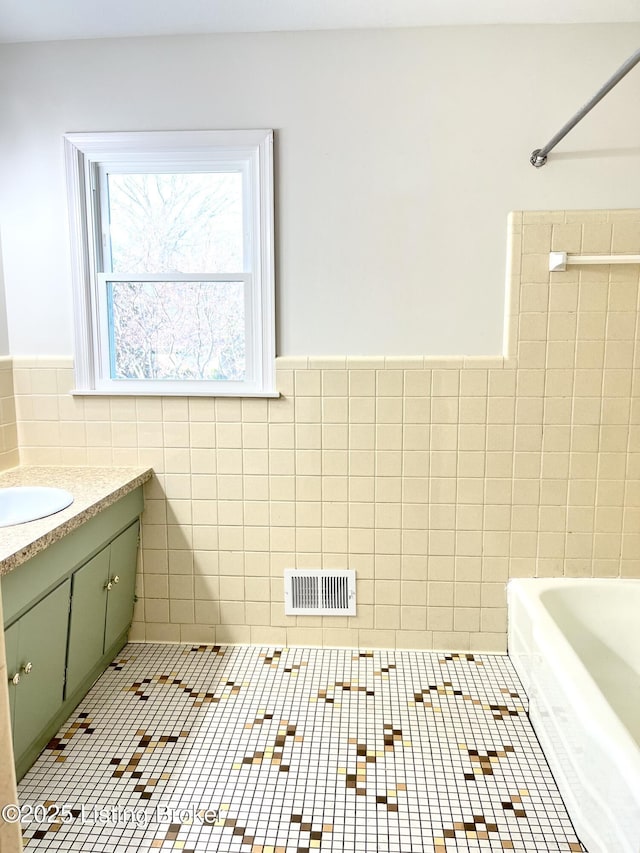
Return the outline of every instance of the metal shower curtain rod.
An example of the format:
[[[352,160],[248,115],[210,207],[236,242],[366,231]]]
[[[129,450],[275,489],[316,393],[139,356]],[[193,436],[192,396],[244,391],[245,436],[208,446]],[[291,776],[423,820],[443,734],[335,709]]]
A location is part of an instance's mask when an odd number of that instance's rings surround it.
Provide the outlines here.
[[[531,164],[537,168],[545,164],[549,153],[588,113],[634,66],[640,62],[640,50],[637,50],[612,76],[584,106],[561,128],[543,148],[535,149],[532,153],[530,159]]]

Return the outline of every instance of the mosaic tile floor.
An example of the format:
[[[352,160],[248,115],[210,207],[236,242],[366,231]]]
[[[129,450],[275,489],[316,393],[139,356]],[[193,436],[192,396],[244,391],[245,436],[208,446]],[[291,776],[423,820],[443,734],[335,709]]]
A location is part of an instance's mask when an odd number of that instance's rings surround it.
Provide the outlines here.
[[[307,853],[314,851],[441,853],[465,850],[582,851],[526,714],[524,695],[507,657],[499,655],[228,646],[178,646],[134,644],[127,646],[51,742],[19,786],[21,805],[34,807],[23,823],[26,850],[95,851],[105,852],[175,850],[187,853],[230,851],[241,853]]]

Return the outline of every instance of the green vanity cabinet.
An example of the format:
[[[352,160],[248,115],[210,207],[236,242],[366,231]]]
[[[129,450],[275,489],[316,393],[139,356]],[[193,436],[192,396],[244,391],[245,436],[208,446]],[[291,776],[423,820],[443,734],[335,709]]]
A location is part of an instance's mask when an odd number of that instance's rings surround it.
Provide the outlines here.
[[[21,778],[96,680],[126,643],[133,612],[139,532],[139,517],[143,508],[142,488],[138,487],[0,579],[3,609],[14,753],[17,778]]]
[[[67,628],[70,592],[70,581],[66,580],[26,613],[6,631],[5,636],[10,704],[13,733],[14,754],[18,760],[27,753],[35,741],[41,749],[49,738],[44,732],[48,723],[56,714],[63,702],[63,695],[67,640]]]
[[[72,575],[72,588],[67,667],[66,695],[71,697],[75,693],[105,653],[117,653],[123,636],[127,631],[132,618],[135,595],[135,582],[138,541],[138,523],[136,522]]]

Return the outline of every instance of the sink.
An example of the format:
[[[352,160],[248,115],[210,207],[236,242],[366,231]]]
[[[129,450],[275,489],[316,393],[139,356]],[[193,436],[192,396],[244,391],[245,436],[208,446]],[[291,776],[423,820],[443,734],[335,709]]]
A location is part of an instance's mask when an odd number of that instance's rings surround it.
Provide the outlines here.
[[[70,505],[74,499],[72,494],[65,490],[51,487],[23,486],[25,487],[16,487],[0,488],[0,527],[4,527],[24,523],[45,517],[60,511]]]

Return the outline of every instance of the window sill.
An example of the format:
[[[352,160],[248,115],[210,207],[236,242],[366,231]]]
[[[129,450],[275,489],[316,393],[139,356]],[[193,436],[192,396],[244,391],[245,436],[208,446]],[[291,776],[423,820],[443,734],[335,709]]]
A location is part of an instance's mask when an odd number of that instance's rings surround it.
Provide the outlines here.
[[[219,392],[213,393],[209,391],[156,391],[152,390],[146,391],[112,390],[82,390],[74,389],[69,392],[71,396],[78,397],[90,396],[111,397],[198,397],[225,398],[256,398],[275,399],[281,397],[280,391],[258,391],[252,392],[248,391],[223,393]]]

